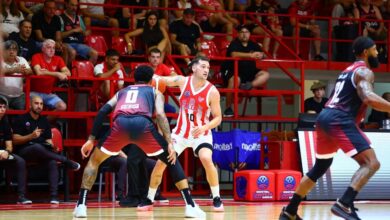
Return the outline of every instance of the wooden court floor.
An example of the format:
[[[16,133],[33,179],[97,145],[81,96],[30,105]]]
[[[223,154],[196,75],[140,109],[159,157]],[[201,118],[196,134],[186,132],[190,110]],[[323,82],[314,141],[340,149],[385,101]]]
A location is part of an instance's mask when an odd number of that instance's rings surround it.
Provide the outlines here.
[[[100,203],[92,202],[88,204],[88,219],[105,220],[128,220],[132,219],[147,220],[183,219],[184,213],[183,201],[179,200],[172,200],[168,203],[162,204],[157,204],[152,212],[137,212],[135,208],[121,208],[117,203],[105,202]],[[281,209],[287,203],[281,202],[258,202],[254,203],[246,202],[237,202],[231,200],[224,200],[225,209],[225,213],[215,213],[211,211],[211,202],[208,200],[195,200],[207,214],[207,219],[218,220],[242,220],[246,219],[277,220]],[[72,214],[74,203],[62,203],[59,205],[41,204],[23,205],[0,205],[0,220],[66,220],[71,219],[76,220],[76,218],[72,218]],[[359,215],[364,220],[385,220],[390,219],[390,201],[380,202],[382,201],[362,201],[356,203],[356,207],[359,208]],[[304,220],[332,220],[341,219],[332,215],[329,210],[333,202],[304,202],[299,212]]]

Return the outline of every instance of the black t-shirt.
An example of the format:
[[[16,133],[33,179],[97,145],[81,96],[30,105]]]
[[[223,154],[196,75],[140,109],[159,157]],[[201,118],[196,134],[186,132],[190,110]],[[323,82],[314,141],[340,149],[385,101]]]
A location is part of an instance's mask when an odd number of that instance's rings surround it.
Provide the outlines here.
[[[315,111],[317,114],[321,112],[325,105],[328,100],[328,98],[323,97],[320,103],[314,100],[314,97],[312,97],[305,100],[304,105],[305,112],[306,112],[310,111],[308,110]]]
[[[6,116],[2,116],[4,117],[0,120],[0,149],[5,149],[5,141],[9,141],[12,140],[12,131],[7,117]]]
[[[26,60],[30,61],[33,55],[36,53],[40,52],[40,49],[37,45],[36,41],[31,38],[30,38],[26,41],[20,38],[20,37],[19,33],[13,32],[9,35],[8,39],[10,40],[14,40],[17,43],[19,47],[18,56],[24,57]]]
[[[191,50],[194,50],[194,45],[196,44],[196,40],[201,37],[200,36],[200,30],[198,26],[193,23],[189,26],[184,23],[182,19],[172,22],[169,28],[170,32],[171,33],[177,35],[176,40],[187,45]]]
[[[247,46],[244,46],[237,38],[232,41],[227,49],[226,56],[226,57],[230,57],[232,56],[232,52],[241,52],[245,53],[256,52],[260,52],[262,51],[259,45],[256,43],[252,41],[248,41],[248,42]],[[238,68],[240,73],[256,74],[257,70],[256,65],[256,61],[254,60],[243,60],[238,62]],[[231,70],[234,70],[234,65],[233,61],[228,61],[229,68],[231,68]]]
[[[77,28],[80,27],[80,22],[82,18],[80,16],[76,15],[74,20],[73,20],[64,13],[60,16],[61,26],[61,31],[66,32],[64,31],[69,31]],[[63,42],[66,43],[77,43],[81,44],[84,43],[84,36],[82,33],[78,32],[77,33],[73,33],[70,35],[64,38],[63,37]]]
[[[18,134],[23,136],[31,134],[36,128],[43,129],[44,129],[42,134],[37,138],[32,140],[28,143],[22,146],[26,146],[35,143],[45,143],[47,139],[51,139],[52,138],[51,129],[50,125],[46,117],[42,116],[41,116],[36,120],[31,117],[30,113],[26,113],[18,117],[15,121],[12,126],[14,134]]]
[[[47,23],[45,19],[44,20],[44,15],[42,11],[40,11],[32,17],[32,27],[33,31],[37,30],[41,30],[43,37],[47,39],[51,39],[56,40],[55,38],[56,34],[57,31],[61,31],[61,22],[59,16],[55,15],[53,17],[50,23]],[[36,40],[36,37],[34,33],[35,38]]]

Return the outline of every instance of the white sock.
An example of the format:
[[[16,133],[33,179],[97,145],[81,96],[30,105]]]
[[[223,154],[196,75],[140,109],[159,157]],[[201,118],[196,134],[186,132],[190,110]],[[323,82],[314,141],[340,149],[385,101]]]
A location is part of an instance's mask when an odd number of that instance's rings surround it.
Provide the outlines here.
[[[213,198],[218,197],[220,197],[220,192],[219,185],[215,185],[217,186],[210,186]]]
[[[153,189],[155,188],[151,188],[149,187],[147,198],[151,200],[153,203],[154,201],[154,199],[156,194],[157,188]]]

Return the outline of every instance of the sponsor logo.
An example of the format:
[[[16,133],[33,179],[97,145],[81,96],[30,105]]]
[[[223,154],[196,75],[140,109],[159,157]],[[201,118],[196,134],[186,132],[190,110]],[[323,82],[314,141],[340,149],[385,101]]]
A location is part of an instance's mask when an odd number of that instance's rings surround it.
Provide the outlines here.
[[[214,150],[223,151],[228,151],[232,149],[233,149],[232,143],[224,143],[218,144],[214,143],[213,148]]]
[[[260,143],[256,143],[248,144],[242,143],[241,147],[243,150],[250,151],[260,151]]]

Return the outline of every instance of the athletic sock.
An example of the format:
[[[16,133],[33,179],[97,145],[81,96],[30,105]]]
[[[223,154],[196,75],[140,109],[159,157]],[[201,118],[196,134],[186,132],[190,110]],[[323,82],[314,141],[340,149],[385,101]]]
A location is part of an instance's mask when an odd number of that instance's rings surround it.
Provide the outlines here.
[[[180,191],[187,205],[191,205],[193,208],[195,205],[195,204],[193,200],[191,194],[190,196],[190,192],[188,188],[187,188],[180,190]]]
[[[295,192],[294,194],[286,208],[285,211],[292,215],[296,215],[297,213],[298,207],[301,202],[303,198],[297,194]]]
[[[339,200],[339,202],[342,202],[340,203],[347,207],[350,207],[356,197],[358,193],[358,191],[355,191],[352,187],[348,187],[346,191],[345,191],[343,195]]]
[[[211,191],[213,198],[218,197],[220,197],[220,190],[219,185],[215,185],[217,186],[210,186],[211,190]]]
[[[151,200],[153,203],[154,201],[154,199],[156,194],[157,188],[151,188],[149,187],[147,198]]]
[[[79,198],[77,204],[77,206],[81,204],[86,205],[87,203],[87,197],[89,190],[81,188],[79,194]]]

